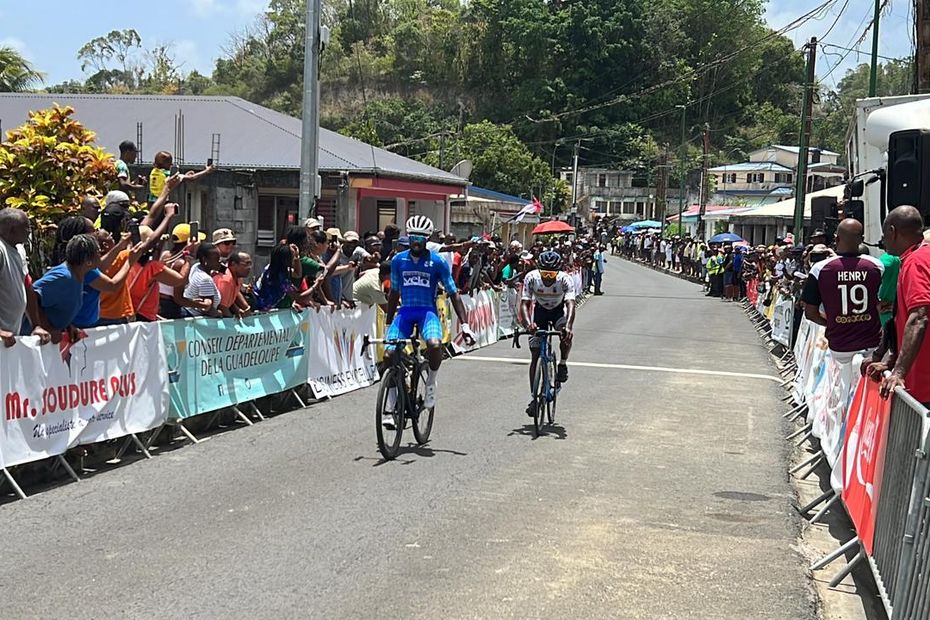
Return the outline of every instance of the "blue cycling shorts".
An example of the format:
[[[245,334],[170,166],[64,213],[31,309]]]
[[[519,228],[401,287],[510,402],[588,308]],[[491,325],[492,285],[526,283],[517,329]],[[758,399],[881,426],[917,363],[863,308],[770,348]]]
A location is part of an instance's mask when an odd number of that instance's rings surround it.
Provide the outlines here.
[[[397,312],[392,323],[387,332],[386,339],[391,340],[410,338],[413,334],[415,326],[419,328],[419,337],[425,341],[434,340],[441,341],[443,336],[442,324],[435,308],[415,307],[400,307]]]

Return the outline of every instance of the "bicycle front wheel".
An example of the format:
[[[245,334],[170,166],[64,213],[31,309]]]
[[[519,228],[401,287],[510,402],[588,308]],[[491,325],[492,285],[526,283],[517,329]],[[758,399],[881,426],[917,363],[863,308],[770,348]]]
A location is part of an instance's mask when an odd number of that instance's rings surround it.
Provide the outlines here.
[[[418,366],[411,379],[411,388],[410,392],[412,399],[413,433],[418,444],[425,444],[429,439],[433,422],[434,408],[425,408],[425,402],[426,378],[429,371],[428,362],[423,361]]]
[[[386,460],[393,460],[398,453],[405,421],[404,416],[406,395],[404,387],[403,374],[395,368],[389,368],[382,379],[378,394],[376,410],[376,433],[379,451]],[[393,417],[393,429],[386,428],[383,423],[383,419],[387,416]]]

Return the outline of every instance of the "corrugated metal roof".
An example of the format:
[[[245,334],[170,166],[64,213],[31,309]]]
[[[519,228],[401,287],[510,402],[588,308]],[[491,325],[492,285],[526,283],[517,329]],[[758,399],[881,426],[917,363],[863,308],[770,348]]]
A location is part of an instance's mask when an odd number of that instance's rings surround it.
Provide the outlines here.
[[[469,196],[472,196],[505,202],[523,205],[524,206],[532,201],[531,199],[523,198],[492,190],[475,186],[470,186],[468,189]]]
[[[735,164],[727,164],[709,169],[709,172],[715,173],[749,171],[763,171],[786,172],[793,172],[792,169],[781,165],[775,162],[744,162]]]
[[[220,165],[232,168],[298,170],[300,164],[301,120],[235,97],[100,95],[74,94],[24,94],[2,93],[0,97],[0,120],[5,131],[23,125],[29,111],[47,108],[56,103],[73,107],[78,121],[97,133],[97,144],[115,153],[120,142],[127,139],[136,141],[138,121],[143,123],[142,160],[151,162],[155,153],[160,150],[175,151],[175,119],[180,110],[184,117],[184,158],[186,164],[203,165],[210,156],[213,133],[220,134]],[[347,172],[379,174],[390,177],[408,178],[464,186],[467,181],[450,173],[321,128],[319,150],[319,167],[322,172]]]
[[[783,150],[797,155],[800,151],[799,146],[772,145],[771,148]],[[834,152],[826,149],[818,149],[815,147],[809,147],[809,151],[819,150],[821,154],[824,154],[830,156],[839,156],[839,153]],[[766,150],[764,149],[758,149],[761,150]]]

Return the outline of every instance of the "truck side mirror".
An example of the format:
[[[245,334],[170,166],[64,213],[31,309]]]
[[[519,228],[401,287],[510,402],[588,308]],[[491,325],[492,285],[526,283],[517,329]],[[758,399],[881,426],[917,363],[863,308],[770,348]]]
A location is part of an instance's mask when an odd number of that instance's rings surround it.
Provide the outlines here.
[[[864,195],[864,183],[862,179],[857,179],[848,184],[850,198],[858,198]]]

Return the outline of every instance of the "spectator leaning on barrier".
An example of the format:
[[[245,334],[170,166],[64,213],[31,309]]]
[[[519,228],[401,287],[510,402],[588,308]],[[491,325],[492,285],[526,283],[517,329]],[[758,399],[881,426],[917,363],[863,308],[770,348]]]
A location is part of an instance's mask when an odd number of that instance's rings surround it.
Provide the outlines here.
[[[184,258],[197,250],[198,242],[189,243],[184,246],[177,260],[170,261],[178,270],[169,267],[157,257],[162,256],[162,237],[158,235],[148,226],[142,225],[139,230],[143,243],[151,241],[151,249],[140,257],[138,262],[130,268],[129,283],[131,300],[137,321],[150,322],[158,321],[161,303],[159,287],[164,286],[170,291],[186,286],[192,264]]]
[[[34,283],[33,287],[38,301],[35,317],[39,326],[50,334],[52,343],[57,343],[61,341],[63,331],[68,331],[72,341],[78,340],[78,332],[73,322],[81,311],[85,278],[89,272],[96,269],[100,259],[99,247],[93,237],[87,234],[79,234],[68,241],[64,254],[65,262],[54,267]]]
[[[890,370],[890,375],[882,380],[881,394],[887,398],[896,387],[905,387],[914,398],[925,405],[930,404],[930,348],[925,343],[930,305],[930,246],[924,240],[922,232],[923,222],[920,212],[912,206],[899,206],[891,211],[886,218],[883,227],[883,240],[886,251],[901,258],[901,262],[894,319],[896,343],[882,361],[871,364],[867,369],[870,376],[876,379],[880,378],[885,370]]]
[[[184,315],[190,317],[206,316],[215,317],[220,316],[220,294],[211,276],[220,267],[219,252],[213,244],[205,242],[201,244],[196,253],[197,263],[192,267],[187,285],[184,290],[184,298],[189,302],[183,310]]]
[[[265,268],[253,287],[255,302],[255,310],[262,312],[292,306],[298,298],[299,291],[294,282],[292,272],[300,260],[300,252],[297,245],[279,244],[272,250],[269,263]]]
[[[869,255],[859,255],[859,247],[863,237],[862,223],[853,219],[844,219],[837,228],[837,254],[816,262],[828,249],[823,244],[815,245],[811,252],[812,265],[801,295],[806,317],[813,322],[826,327],[825,334],[831,350],[844,362],[850,361],[853,355],[860,352],[868,358],[881,342],[881,325],[878,308],[878,295],[884,268],[880,260]],[[825,314],[819,313],[822,304]]]
[[[226,269],[213,275],[214,282],[220,294],[219,309],[222,316],[226,317],[235,316],[239,317],[247,315],[251,310],[241,292],[241,282],[250,275],[252,267],[252,257],[246,252],[234,251],[228,257]]]
[[[15,342],[15,336],[20,335],[27,304],[27,285],[26,279],[28,275],[24,258],[25,253],[20,251],[24,244],[28,241],[31,230],[28,217],[22,210],[11,208],[0,209],[0,290],[4,291],[0,299],[0,336],[5,346],[12,346]]]

